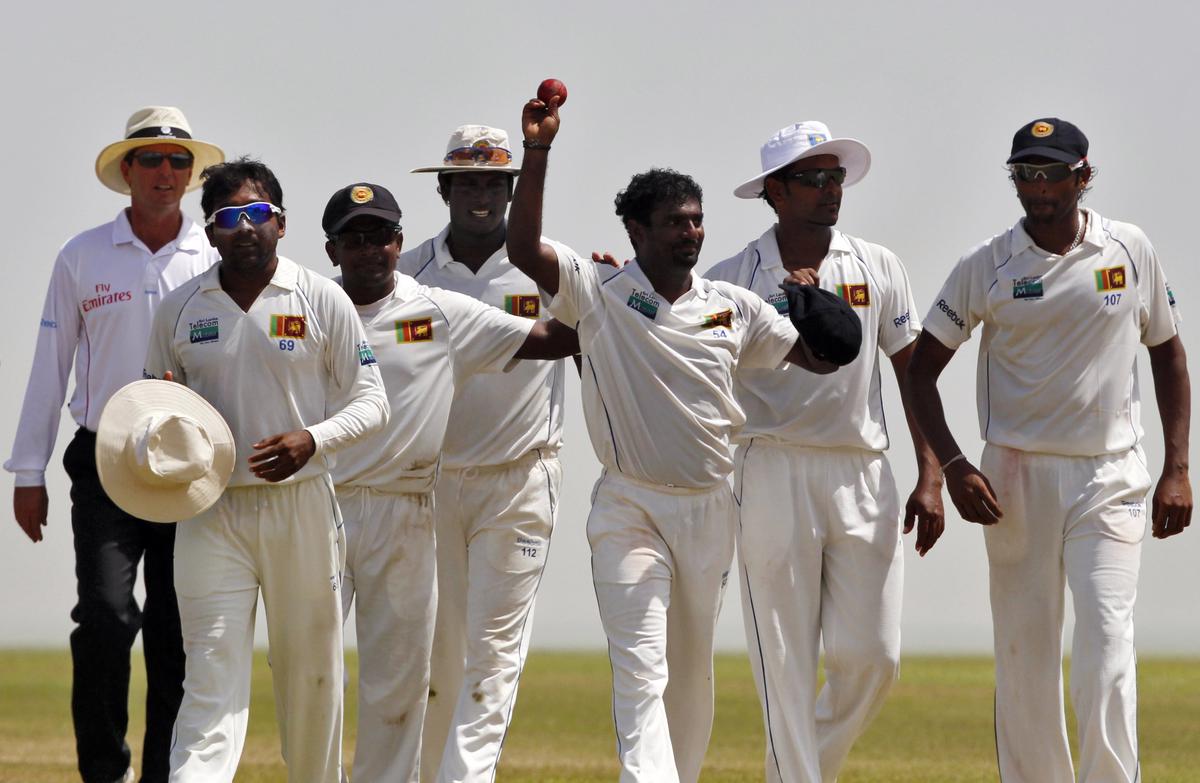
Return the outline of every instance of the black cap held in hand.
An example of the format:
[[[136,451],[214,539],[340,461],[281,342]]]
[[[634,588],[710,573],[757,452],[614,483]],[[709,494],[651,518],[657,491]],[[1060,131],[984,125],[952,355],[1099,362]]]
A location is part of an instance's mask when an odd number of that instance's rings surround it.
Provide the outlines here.
[[[786,292],[789,308],[789,317],[812,353],[818,358],[842,366],[851,363],[859,354],[862,341],[862,326],[859,318],[845,301],[833,293],[815,286],[785,282],[779,287]]]
[[[1038,157],[1069,164],[1075,164],[1087,157],[1089,148],[1088,140],[1081,130],[1073,124],[1067,121],[1052,117],[1033,120],[1017,131],[1013,138],[1011,153],[1006,163],[1010,164],[1030,158]]]
[[[374,216],[398,225],[403,214],[392,194],[384,187],[370,183],[357,183],[345,187],[333,194],[326,207],[322,219],[322,227],[326,235],[331,238],[350,220],[361,215]]]

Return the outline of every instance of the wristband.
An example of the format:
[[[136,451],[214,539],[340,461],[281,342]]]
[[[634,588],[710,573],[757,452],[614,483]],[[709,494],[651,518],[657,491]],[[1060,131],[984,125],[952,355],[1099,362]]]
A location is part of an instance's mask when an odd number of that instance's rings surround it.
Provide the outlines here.
[[[542,150],[549,151],[552,145],[525,139],[522,143],[523,148],[527,150]]]
[[[966,458],[964,454],[960,452],[960,453],[953,457],[949,460],[940,466],[939,470],[944,475],[946,468],[960,460],[965,460]]]

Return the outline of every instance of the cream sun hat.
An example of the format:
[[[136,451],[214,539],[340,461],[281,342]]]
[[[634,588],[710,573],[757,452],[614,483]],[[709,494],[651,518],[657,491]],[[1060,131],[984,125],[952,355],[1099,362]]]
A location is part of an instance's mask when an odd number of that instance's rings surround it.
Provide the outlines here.
[[[834,138],[827,125],[818,121],[806,121],[787,126],[770,137],[761,147],[760,154],[762,172],[738,186],[733,192],[736,197],[747,199],[757,198],[763,190],[763,183],[766,177],[798,160],[818,155],[832,155],[838,157],[840,165],[847,170],[844,186],[849,186],[861,180],[870,169],[871,157],[868,148],[860,141],[849,138]]]
[[[102,184],[118,193],[129,194],[131,190],[122,175],[120,166],[127,153],[140,146],[165,143],[176,144],[185,148],[194,156],[191,178],[187,186],[189,191],[199,186],[201,172],[208,166],[223,162],[225,158],[224,152],[213,144],[193,139],[190,127],[184,115],[178,108],[165,106],[148,106],[135,111],[128,119],[124,139],[110,144],[101,150],[96,160],[95,171]]]
[[[520,167],[514,165],[508,134],[504,130],[483,125],[463,125],[456,129],[451,135],[441,164],[413,169],[410,173],[425,173],[498,172],[516,175],[520,173]]]

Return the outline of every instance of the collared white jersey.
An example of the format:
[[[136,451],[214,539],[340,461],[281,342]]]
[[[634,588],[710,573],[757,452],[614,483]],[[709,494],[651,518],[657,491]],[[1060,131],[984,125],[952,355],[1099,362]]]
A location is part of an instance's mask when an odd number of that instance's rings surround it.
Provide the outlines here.
[[[134,234],[126,211],[122,210],[113,221],[83,232],[66,242],[56,258],[44,304],[32,367],[19,420],[11,458],[3,467],[16,474],[16,486],[44,485],[44,473],[55,444],[70,371],[74,365],[75,386],[68,406],[75,423],[95,432],[105,403],[120,387],[141,378],[141,366],[154,312],[165,294],[212,266],[219,258],[199,226],[185,214],[177,237],[154,253]]]
[[[735,399],[733,373],[738,367],[778,368],[799,337],[789,320],[755,294],[729,283],[708,281],[693,273],[690,289],[672,304],[656,293],[635,258],[619,271],[559,251],[560,289],[549,306],[556,317],[568,325],[576,325],[584,358],[582,377],[584,411],[594,450],[604,467],[643,482],[685,488],[708,488],[726,479],[733,467],[729,441],[731,432],[745,423],[744,412]]]
[[[236,463],[229,486],[263,485],[251,472],[247,463],[253,444],[274,435],[307,428],[315,440],[316,452],[306,465],[286,481],[299,481],[330,472],[333,451],[382,426],[387,420],[388,404],[376,362],[352,302],[337,284],[281,256],[272,279],[245,313],[220,286],[219,264],[167,296],[156,314],[144,369],[147,377],[162,378],[166,371],[209,401],[226,420],[236,443]]]
[[[1082,243],[1063,257],[1045,252],[1034,243],[1020,222],[960,258],[923,322],[925,331],[953,350],[967,341],[976,324],[983,323],[983,335],[978,357],[977,404],[981,435],[989,443],[1027,451],[1073,456],[1091,456],[1128,450],[1142,439],[1136,360],[1138,345],[1156,346],[1177,335],[1175,301],[1153,248],[1139,227],[1107,219],[1087,209],[1087,227]]]
[[[534,320],[508,314],[465,295],[422,285],[407,275],[396,273],[394,292],[377,302],[357,308],[387,390],[391,413],[385,428],[358,440],[339,453],[333,474],[336,485],[362,486],[398,492],[431,492],[448,425],[455,389],[477,373],[503,373],[533,328]]]
[[[441,463],[449,469],[509,463],[534,449],[559,449],[562,443],[564,370],[562,360],[524,361],[503,375],[477,376],[466,378],[457,392]],[[449,228],[400,257],[397,270],[428,286],[459,292],[514,315],[536,319],[549,317],[543,313],[543,299],[536,284],[508,261],[506,249],[502,247],[485,262],[476,273],[452,258],[446,244]],[[543,242],[564,247],[544,238]]]
[[[848,236],[834,229],[828,252],[819,269],[819,286],[842,297],[862,320],[863,342],[856,360],[828,375],[818,375],[789,364],[779,370],[745,368],[737,372],[735,390],[748,420],[736,437],[740,442],[759,437],[778,444],[823,447],[851,447],[883,452],[889,445],[882,399],[879,350],[890,356],[916,340],[920,327],[907,274],[898,257],[884,247]],[[727,281],[754,291],[783,314],[788,314],[787,297],[778,286],[788,274],[783,265],[774,226],[736,255],[718,264],[705,275],[710,279]]]

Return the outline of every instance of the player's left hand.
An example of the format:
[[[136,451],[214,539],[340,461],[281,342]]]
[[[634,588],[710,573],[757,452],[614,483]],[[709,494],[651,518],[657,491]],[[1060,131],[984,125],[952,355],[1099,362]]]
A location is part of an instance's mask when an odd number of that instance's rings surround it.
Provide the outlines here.
[[[1152,499],[1151,515],[1152,523],[1152,534],[1154,538],[1164,539],[1182,532],[1190,523],[1193,509],[1192,492],[1187,473],[1169,475],[1164,474],[1160,479]]]
[[[248,459],[252,473],[257,477],[270,482],[279,482],[296,473],[309,461],[316,449],[312,435],[306,429],[272,436],[251,445],[256,451]]]
[[[619,269],[628,264],[629,260],[620,261],[610,252],[606,251],[602,253],[594,250],[591,255],[592,261],[599,264],[611,266]]]
[[[906,502],[903,532],[908,535],[916,525],[917,533],[915,548],[918,554],[923,557],[934,545],[944,531],[944,511],[942,499],[942,483],[940,478],[931,478],[919,477],[917,485]]]

